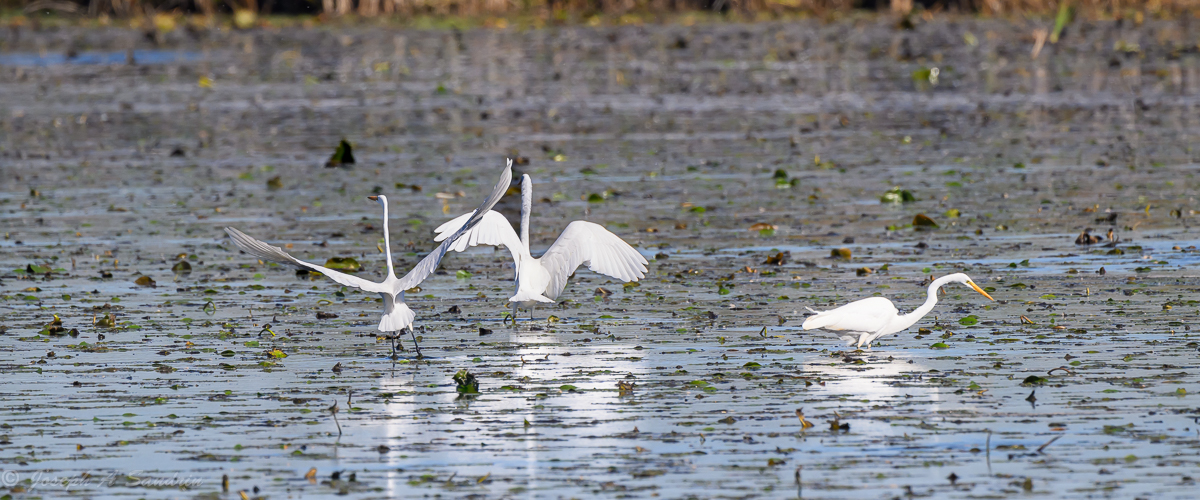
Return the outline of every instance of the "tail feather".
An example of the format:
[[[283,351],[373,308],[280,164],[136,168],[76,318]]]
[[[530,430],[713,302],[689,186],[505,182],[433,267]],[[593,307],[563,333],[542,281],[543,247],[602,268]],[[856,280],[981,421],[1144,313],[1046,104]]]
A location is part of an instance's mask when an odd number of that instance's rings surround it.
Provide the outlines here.
[[[384,332],[395,332],[404,330],[413,324],[415,319],[415,314],[405,303],[401,302],[394,305],[394,309],[388,312],[383,315],[379,324],[378,330]]]
[[[510,297],[509,302],[519,302],[517,303],[531,302],[554,303],[555,301],[546,297],[539,293],[525,290],[519,290],[514,296]]]
[[[816,314],[807,317],[802,325],[802,329],[807,330],[822,328],[832,323],[834,321],[824,312],[817,311],[806,307],[810,311],[816,313]]]

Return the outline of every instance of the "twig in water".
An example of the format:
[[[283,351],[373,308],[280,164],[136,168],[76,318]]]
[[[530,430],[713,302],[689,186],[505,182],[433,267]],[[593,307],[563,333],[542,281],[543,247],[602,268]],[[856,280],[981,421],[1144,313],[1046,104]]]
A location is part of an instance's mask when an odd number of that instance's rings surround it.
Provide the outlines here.
[[[1066,372],[1070,375],[1074,375],[1075,373],[1071,370],[1068,368],[1064,366],[1060,366],[1055,368],[1048,371],[1048,375],[1052,375],[1054,371],[1058,370],[1062,370]]]
[[[1037,450],[1038,453],[1043,453],[1043,450],[1049,446],[1062,437],[1063,436],[1059,435],[1053,438],[1044,444],[1040,446]]]
[[[794,475],[795,483],[797,487],[797,498],[798,500],[802,498],[802,477],[801,475],[802,465],[796,467]]]
[[[337,418],[338,409],[338,405],[335,399],[334,404],[329,408],[335,421],[335,426],[336,424],[339,431],[339,437],[341,437],[343,433]]]
[[[989,475],[991,475],[990,450],[990,440],[992,433],[989,429],[987,437],[985,444],[985,452],[986,460],[989,472]]]

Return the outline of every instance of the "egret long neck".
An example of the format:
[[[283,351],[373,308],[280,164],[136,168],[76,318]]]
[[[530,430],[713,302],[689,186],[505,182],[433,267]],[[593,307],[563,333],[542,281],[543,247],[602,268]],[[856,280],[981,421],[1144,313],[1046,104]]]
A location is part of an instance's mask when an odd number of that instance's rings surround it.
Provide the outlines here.
[[[521,194],[522,198],[520,235],[521,241],[528,254],[530,246],[529,241],[529,233],[530,217],[532,206],[532,184],[529,175],[523,175],[521,189]]]
[[[938,279],[932,282],[928,289],[928,296],[925,302],[919,307],[913,311],[907,314],[899,316],[896,320],[895,326],[900,330],[906,329],[914,324],[930,312],[935,306],[937,302],[937,294],[939,289],[944,285],[952,281],[949,276]]]
[[[382,202],[383,208],[383,220],[384,244],[384,250],[386,254],[387,269],[388,277],[395,277],[390,244],[389,223],[389,211],[387,201]]]

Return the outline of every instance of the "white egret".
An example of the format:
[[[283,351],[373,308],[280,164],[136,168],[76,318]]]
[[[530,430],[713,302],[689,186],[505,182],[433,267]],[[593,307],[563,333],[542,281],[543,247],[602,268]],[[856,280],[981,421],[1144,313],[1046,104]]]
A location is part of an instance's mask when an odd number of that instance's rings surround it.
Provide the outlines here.
[[[418,285],[434,272],[450,246],[482,220],[508,189],[511,183],[511,160],[509,160],[492,192],[479,208],[467,215],[465,224],[419,262],[411,271],[401,278],[396,277],[393,266],[388,225],[388,202],[384,195],[367,197],[383,206],[383,227],[387,269],[386,278],[381,282],[374,282],[297,259],[282,250],[255,239],[232,227],[225,227],[226,231],[237,246],[244,251],[260,259],[320,273],[340,284],[379,294],[383,298],[384,311],[377,329],[383,332],[401,332],[406,329],[412,334],[414,344],[420,357],[420,350],[411,327],[416,315],[404,302],[404,292]],[[393,334],[388,337],[395,342],[397,336]]]
[[[934,280],[928,288],[928,298],[922,305],[909,314],[901,315],[891,301],[882,297],[872,297],[856,301],[831,310],[821,312],[808,308],[816,314],[807,317],[802,325],[803,330],[810,330],[820,328],[836,332],[848,345],[857,343],[857,347],[862,348],[865,344],[870,349],[870,343],[882,336],[902,331],[913,325],[932,310],[937,302],[937,292],[944,285],[950,283],[964,283],[990,300],[995,300],[971,280],[966,274],[956,273]]]
[[[521,190],[522,198],[520,238],[514,231],[508,220],[498,212],[490,211],[484,216],[482,221],[457,239],[448,249],[460,252],[473,245],[504,245],[511,252],[516,268],[516,293],[508,299],[513,305],[514,325],[517,306],[531,309],[538,303],[553,303],[564,289],[570,276],[583,264],[591,270],[626,282],[639,280],[645,276],[648,262],[636,249],[600,225],[585,221],[576,221],[569,223],[555,242],[538,259],[531,255],[529,244],[529,224],[532,206],[532,183],[529,175],[523,175]],[[472,214],[465,214],[435,228],[435,241],[441,241],[460,231]]]

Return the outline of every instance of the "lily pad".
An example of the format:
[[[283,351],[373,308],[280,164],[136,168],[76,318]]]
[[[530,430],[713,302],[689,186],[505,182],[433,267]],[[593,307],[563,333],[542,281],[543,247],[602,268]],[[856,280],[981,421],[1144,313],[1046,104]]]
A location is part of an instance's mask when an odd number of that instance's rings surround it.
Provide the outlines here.
[[[353,257],[331,257],[325,262],[324,266],[331,269],[349,272],[356,272],[361,270],[361,265]]]
[[[918,214],[914,216],[912,223],[913,227],[918,229],[927,228],[938,228],[939,226],[933,219],[923,214]]]
[[[1027,377],[1022,381],[1021,385],[1026,386],[1039,385],[1043,385],[1048,382],[1048,379],[1044,377],[1033,375]]]

